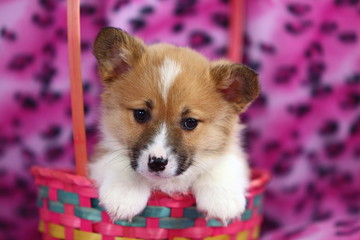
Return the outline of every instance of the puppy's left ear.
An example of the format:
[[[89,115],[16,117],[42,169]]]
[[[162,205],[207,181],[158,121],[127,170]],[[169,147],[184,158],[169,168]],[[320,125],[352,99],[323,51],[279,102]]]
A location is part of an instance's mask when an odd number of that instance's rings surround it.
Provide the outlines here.
[[[260,92],[260,88],[258,78],[258,74],[248,67],[244,65],[240,64],[236,64],[225,60],[221,60],[213,62],[211,68],[210,72],[211,76],[214,80],[219,91],[228,102],[230,102],[238,113],[244,112],[251,103],[256,99]]]

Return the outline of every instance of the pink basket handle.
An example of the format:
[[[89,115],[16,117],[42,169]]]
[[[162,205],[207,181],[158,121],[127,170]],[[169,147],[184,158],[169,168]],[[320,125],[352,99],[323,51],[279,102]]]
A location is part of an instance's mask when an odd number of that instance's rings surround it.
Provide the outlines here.
[[[67,16],[68,38],[69,71],[70,77],[72,118],[73,128],[74,146],[76,165],[76,172],[78,175],[85,176],[87,175],[87,163],[86,140],[84,116],[83,90],[82,86],[81,63],[80,34],[80,0],[67,0]]]
[[[230,26],[229,47],[228,56],[232,61],[236,62],[240,62],[242,61],[243,51],[243,35],[242,37],[244,30],[244,19],[245,19],[244,15],[245,5],[244,0],[231,0],[230,5]]]

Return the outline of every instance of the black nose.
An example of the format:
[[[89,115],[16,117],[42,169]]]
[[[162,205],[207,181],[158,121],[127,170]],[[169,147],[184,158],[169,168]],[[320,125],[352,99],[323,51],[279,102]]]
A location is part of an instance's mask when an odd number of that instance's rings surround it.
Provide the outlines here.
[[[159,172],[164,170],[168,162],[168,160],[163,158],[163,157],[158,158],[154,156],[149,156],[149,159],[148,166],[151,171]]]

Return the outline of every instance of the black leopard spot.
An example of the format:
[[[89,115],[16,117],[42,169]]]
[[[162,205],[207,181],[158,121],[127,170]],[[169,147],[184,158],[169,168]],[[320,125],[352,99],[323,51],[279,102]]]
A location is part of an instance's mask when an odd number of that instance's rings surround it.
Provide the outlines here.
[[[311,93],[312,97],[316,98],[320,98],[325,97],[330,95],[333,91],[332,87],[329,85],[325,85],[321,86],[322,85],[318,86],[314,86],[311,91]]]
[[[51,58],[57,57],[56,56],[56,49],[52,43],[46,43],[43,48],[43,50],[42,48],[43,52],[45,55],[50,57]]]
[[[16,33],[12,31],[10,31],[4,27],[2,27],[1,30],[1,36],[2,38],[7,40],[10,41],[16,41],[17,37]]]
[[[95,14],[97,9],[96,8],[94,5],[86,3],[81,3],[80,8],[80,12],[81,16],[91,16]]]
[[[27,110],[36,110],[38,106],[38,104],[36,100],[31,96],[24,96],[21,100],[21,107]]]
[[[312,220],[317,221],[323,221],[332,217],[333,213],[331,210],[323,211],[322,211],[318,209],[317,209],[313,212],[312,216]]]
[[[55,33],[56,36],[58,40],[62,41],[63,42],[67,42],[67,33],[66,29],[62,28],[58,28]]]
[[[264,149],[264,152],[268,153],[280,150],[281,146],[281,143],[277,140],[268,140],[270,141],[266,142],[263,149]]]
[[[253,60],[247,63],[247,65],[252,69],[255,71],[260,71],[261,67],[261,62],[259,61]]]
[[[84,81],[83,84],[83,89],[84,93],[88,93],[91,89],[91,83],[87,81]]]
[[[333,175],[336,171],[334,167],[332,166],[317,166],[316,169],[317,175],[321,178],[327,177]]]
[[[24,54],[18,54],[14,56],[8,65],[8,68],[11,70],[17,71],[21,71],[28,67],[34,60],[34,56],[30,54],[22,53]]]
[[[183,31],[184,27],[185,26],[181,23],[179,23],[175,24],[172,28],[172,30],[174,33],[178,33],[182,31]]]
[[[226,55],[228,51],[228,48],[225,46],[218,48],[215,50],[215,55],[220,56],[218,57],[222,57]]]
[[[49,126],[49,128],[48,128],[42,133],[41,134],[42,138],[50,140],[50,139],[54,139],[58,138],[61,134],[61,127],[58,125],[51,125],[53,126]]]
[[[259,46],[261,51],[266,54],[275,54],[276,52],[276,50],[274,46],[266,43],[261,43]]]
[[[360,93],[356,92],[349,92],[348,94],[347,92],[345,99],[340,103],[340,107],[343,109],[350,110],[355,109],[360,106]]]
[[[211,37],[204,32],[199,31],[195,31],[191,33],[190,38],[190,46],[194,48],[198,48],[203,47],[211,43],[212,41]]]
[[[318,42],[312,42],[309,47],[305,50],[305,56],[306,58],[310,58],[316,56],[322,55],[323,54],[323,50],[322,45]]]
[[[311,6],[308,4],[300,3],[300,2],[298,3],[292,3],[288,4],[287,8],[289,11],[291,13],[296,16],[300,16],[299,17],[303,16],[308,13],[311,9]]]
[[[90,43],[86,41],[81,41],[81,51],[84,52],[89,51],[91,48],[91,43]]]
[[[35,79],[42,84],[42,87],[45,88],[49,87],[54,77],[56,76],[57,72],[56,68],[47,63],[45,63],[41,69],[41,72],[37,74],[36,73]]]
[[[320,27],[320,31],[324,34],[331,34],[337,30],[337,26],[336,22],[330,21],[325,21],[327,22],[323,22]]]
[[[325,63],[321,61],[317,61],[315,62],[310,62],[310,63],[307,70],[308,70],[308,77],[312,85],[316,85],[320,83],[321,78],[326,68]]]
[[[113,7],[113,11],[119,11],[120,9],[124,7],[130,3],[130,0],[117,0],[114,5]]]
[[[38,208],[37,210],[36,204],[21,204],[16,210],[17,215],[21,217],[22,218],[28,219],[32,219],[38,215]]]
[[[357,42],[357,36],[355,32],[342,32],[344,33],[340,33],[338,37],[341,42],[347,44],[352,44]]]
[[[334,4],[340,6],[347,6],[345,5],[352,6],[357,5],[359,2],[359,0],[334,0]]]
[[[355,215],[358,215],[360,212],[360,205],[355,205],[351,204],[353,205],[349,205],[347,208],[348,213]]]
[[[311,105],[307,104],[304,103],[304,104],[295,105],[291,106],[289,106],[287,110],[292,114],[298,118],[304,117],[307,114],[311,111]]]
[[[51,26],[54,22],[54,17],[48,14],[45,15],[45,14],[42,15],[38,13],[35,13],[32,17],[32,22],[33,20],[34,24],[40,27],[45,28]]]
[[[280,66],[275,73],[274,79],[276,83],[281,84],[287,83],[296,75],[297,71],[297,70],[296,66],[290,65],[292,66]]]
[[[136,19],[131,19],[130,22],[129,22],[132,28],[132,29],[134,32],[144,28],[146,26],[146,22],[142,19],[138,18]]]
[[[346,83],[349,85],[359,85],[360,83],[360,73],[356,73],[354,74],[346,80]]]
[[[148,15],[154,13],[154,8],[151,6],[145,6],[140,10],[141,14],[146,15]]]
[[[17,177],[15,180],[15,184],[16,188],[25,190],[26,189],[28,188],[28,181],[25,179],[21,177]]]
[[[345,150],[345,144],[342,142],[333,142],[325,144],[324,149],[326,156],[330,159],[338,158],[338,157],[342,155],[342,154]]]
[[[227,28],[229,24],[229,20],[228,15],[229,14],[223,13],[217,12],[219,13],[215,13],[212,17],[213,22],[217,25],[224,28]]]
[[[50,91],[46,90],[42,90],[44,91],[41,91],[40,96],[43,101],[48,104],[52,104],[59,101],[62,97],[61,93],[59,92]]]
[[[258,96],[258,97],[252,104],[253,107],[262,107],[260,108],[266,107],[268,100],[267,96],[262,93]]]
[[[350,124],[349,132],[350,136],[360,135],[360,116],[358,116],[353,123]]]
[[[324,136],[333,135],[337,133],[338,129],[339,129],[338,124],[335,120],[328,120],[324,125],[320,127],[319,132],[320,135]]]
[[[193,15],[194,15],[196,11],[195,12],[195,8],[197,1],[198,0],[177,0],[176,6],[174,10],[174,14],[178,16]]]
[[[296,22],[290,23],[286,23],[285,26],[285,30],[290,33],[294,35],[298,35],[303,33],[307,30],[313,25],[311,21],[307,20],[303,20],[305,21],[301,21],[294,23]]]
[[[36,159],[36,154],[33,152],[34,151],[28,148],[23,148],[22,150],[21,148],[21,153],[22,159],[26,160],[26,162],[34,163]]]
[[[48,162],[53,162],[58,160],[64,153],[64,149],[60,146],[49,146],[48,148],[47,146],[46,152],[45,154]]]
[[[55,0],[39,0],[40,6],[44,8],[44,9],[48,11],[52,11],[55,10],[55,9],[57,5],[57,1]]]

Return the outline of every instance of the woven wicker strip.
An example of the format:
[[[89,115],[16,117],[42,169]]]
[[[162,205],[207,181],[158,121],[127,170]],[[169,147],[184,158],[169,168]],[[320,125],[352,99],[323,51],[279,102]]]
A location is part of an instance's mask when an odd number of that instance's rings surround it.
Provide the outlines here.
[[[100,206],[97,197],[97,192],[91,180],[78,175],[74,175],[70,172],[33,167],[32,171],[38,186],[38,203],[41,218],[40,229],[45,239],[64,239],[69,240],[76,239],[104,240],[127,239],[176,239],[180,240],[187,239],[228,239],[251,240],[258,239],[259,231],[259,226],[262,220],[262,192],[268,179],[268,174],[254,170],[254,176],[251,187],[248,192],[247,201],[247,207],[240,220],[235,220],[226,227],[216,220],[205,221],[202,214],[197,211],[194,197],[190,195],[169,196],[159,192],[154,192],[151,197],[145,210],[130,222],[122,220],[112,222],[104,209]]]

